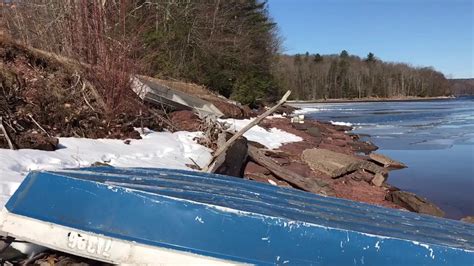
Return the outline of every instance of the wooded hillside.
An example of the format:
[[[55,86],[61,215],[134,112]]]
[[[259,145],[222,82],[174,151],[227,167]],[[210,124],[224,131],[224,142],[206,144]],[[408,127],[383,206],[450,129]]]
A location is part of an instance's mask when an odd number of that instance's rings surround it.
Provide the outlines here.
[[[325,56],[308,54],[291,56],[285,55],[280,55],[273,69],[274,75],[283,89],[290,88],[294,89],[296,99],[304,100],[338,98],[355,98],[376,97],[387,98],[392,97],[415,96],[425,97],[449,95],[451,91],[451,84],[442,73],[438,72],[431,68],[416,68],[400,63],[389,63],[379,60],[371,53],[364,59],[351,55],[347,51],[343,51],[338,55],[329,55]]]
[[[372,54],[363,59],[344,51],[339,55],[317,55],[310,54],[289,56],[280,54],[280,39],[277,32],[277,26],[269,15],[266,0],[211,0],[197,1],[175,0],[118,0],[94,1],[32,0],[28,1],[12,0],[0,5],[0,27],[15,40],[30,46],[65,56],[95,66],[88,79],[95,81],[104,92],[113,109],[120,105],[124,90],[129,86],[129,77],[133,74],[142,74],[167,79],[175,79],[202,84],[225,96],[252,106],[277,99],[287,90],[291,89],[295,99],[359,98],[368,97],[438,96],[452,94],[451,84],[441,73],[429,68],[416,68],[400,63],[384,63]]]
[[[46,0],[17,1],[13,0],[1,10],[4,26],[14,39],[28,45],[77,59],[89,64],[102,66],[101,69],[118,68],[119,72],[133,74],[133,72],[164,78],[172,78],[203,84],[226,96],[248,104],[255,103],[255,99],[270,96],[278,97],[271,92],[275,87],[270,71],[271,61],[279,46],[275,25],[269,17],[266,2],[257,0],[218,0],[196,1],[152,0],[148,1],[136,0],[80,1]],[[124,86],[124,84],[116,84],[110,87]],[[104,80],[104,84],[110,84],[110,80]]]
[[[474,95],[474,79],[450,79],[451,84],[452,82],[453,93],[456,95]]]

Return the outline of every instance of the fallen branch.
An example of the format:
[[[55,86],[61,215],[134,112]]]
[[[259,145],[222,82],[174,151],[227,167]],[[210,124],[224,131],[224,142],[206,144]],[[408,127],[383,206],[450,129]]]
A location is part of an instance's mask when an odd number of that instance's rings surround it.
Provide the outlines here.
[[[92,95],[97,104],[102,108],[102,110],[106,109],[107,106],[106,105],[103,98],[102,97],[97,91],[95,88],[90,82],[83,80],[83,84],[85,84],[88,90]]]
[[[311,177],[306,178],[298,174],[288,170],[274,162],[271,158],[265,156],[265,151],[259,149],[252,145],[248,145],[248,154],[252,160],[268,169],[271,172],[277,177],[287,182],[295,187],[299,188],[306,191],[324,195],[329,196],[335,195],[334,190],[325,182],[321,180]]]
[[[151,108],[147,108],[151,115],[157,118],[162,122],[168,126],[170,131],[173,132],[177,130],[176,128],[170,120],[162,115],[158,112]],[[143,102],[133,98],[132,100],[136,103],[140,105],[145,106]]]
[[[31,114],[28,114],[28,116],[41,130],[49,137],[51,137],[49,133],[35,120]]]
[[[10,149],[13,150],[15,150],[15,148],[12,141],[11,140],[10,135],[9,137],[8,133],[5,128],[3,122],[3,117],[0,116],[0,129],[2,130],[3,134],[7,141]]]
[[[286,102],[291,93],[291,91],[287,91],[280,101],[274,106],[259,116],[229,139],[225,144],[218,148],[210,162],[209,165],[203,168],[203,171],[208,172],[210,172],[210,165],[212,165],[215,159],[218,157],[229,148],[234,141],[235,141],[253,127],[259,123],[265,118],[274,112],[282,105]]]
[[[193,158],[189,157],[190,161],[191,160],[195,167],[197,167],[197,169],[201,169],[201,167],[199,165]]]
[[[82,90],[81,92],[84,100],[88,107],[92,109],[92,111],[97,112],[92,106],[87,99],[85,93],[86,87],[86,83],[83,83]]]
[[[177,130],[176,129],[176,128],[169,119],[166,118],[154,110],[150,108],[149,111],[152,115],[156,117],[161,121],[165,123],[165,124],[169,126],[169,128],[172,132]]]

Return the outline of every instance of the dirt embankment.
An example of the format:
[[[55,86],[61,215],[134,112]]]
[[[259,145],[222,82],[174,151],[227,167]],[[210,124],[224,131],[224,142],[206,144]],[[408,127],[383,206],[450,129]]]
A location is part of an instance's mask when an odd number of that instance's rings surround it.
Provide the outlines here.
[[[120,92],[120,103],[119,108],[109,106],[109,97],[113,96],[115,103],[118,97],[109,91],[104,91],[103,83],[108,81],[100,78],[101,72],[89,65],[81,64],[73,60],[19,45],[0,35],[0,115],[3,127],[7,136],[0,130],[0,148],[10,148],[8,138],[15,149],[28,148],[46,150],[57,149],[58,141],[57,137],[112,138],[124,139],[129,138],[140,138],[139,133],[133,128],[144,127],[159,131],[165,128],[171,130],[203,130],[203,122],[191,112],[169,110],[142,102],[130,88]],[[160,80],[147,77],[172,88],[214,103],[227,117],[238,118],[246,118],[252,115],[252,111],[246,106],[241,106],[213,93],[207,88],[194,84],[177,81]]]
[[[142,103],[131,89],[123,93],[122,103],[119,108],[112,108],[107,105],[107,96],[110,92],[101,90],[101,84],[94,84],[98,81],[90,76],[95,71],[90,67],[71,60],[19,45],[3,37],[0,37],[0,115],[3,127],[15,149],[28,148],[46,150],[55,150],[58,143],[57,137],[114,138],[141,138],[135,127],[146,127],[158,131],[172,126],[164,111]],[[10,148],[9,144],[3,130],[0,130],[0,148]]]

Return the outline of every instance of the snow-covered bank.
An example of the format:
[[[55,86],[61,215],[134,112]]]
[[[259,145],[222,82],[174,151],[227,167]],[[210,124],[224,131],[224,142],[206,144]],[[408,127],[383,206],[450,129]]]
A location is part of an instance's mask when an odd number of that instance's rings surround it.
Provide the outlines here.
[[[48,170],[89,166],[96,162],[104,162],[114,166],[125,167],[156,167],[186,169],[186,164],[193,164],[190,158],[201,166],[207,165],[211,157],[211,150],[196,143],[193,139],[201,133],[180,132],[172,133],[147,131],[141,140],[132,140],[128,146],[123,140],[101,139],[59,138],[61,148],[53,152],[34,150],[12,150],[0,149],[0,206],[3,206],[8,199],[14,192],[28,172],[32,170]]]
[[[300,137],[295,135],[276,128],[272,128],[267,130],[262,127],[257,125],[245,133],[244,136],[249,140],[257,142],[271,149],[275,149],[279,147],[284,144],[294,142],[298,142],[304,140]],[[229,131],[238,131],[253,121],[253,119],[245,119],[241,120],[231,119],[221,119],[220,122],[227,122],[230,126]],[[278,118],[277,116],[273,118]]]
[[[0,149],[0,208],[4,205],[9,198],[13,194],[29,171],[36,170],[50,170],[66,168],[72,168],[89,166],[96,162],[100,162],[119,167],[144,167],[186,169],[186,164],[193,164],[193,161],[202,167],[208,164],[211,158],[211,150],[196,143],[193,139],[203,134],[199,132],[178,132],[174,133],[146,131],[141,140],[131,140],[130,144],[126,144],[121,140],[105,139],[59,138],[60,149],[52,152],[26,149],[15,150]],[[268,131],[257,125],[244,135],[250,140],[255,141],[270,148],[277,148],[285,143],[301,141],[300,137],[275,128]],[[224,121],[232,125],[229,130],[240,130],[252,120],[239,120],[229,119]]]

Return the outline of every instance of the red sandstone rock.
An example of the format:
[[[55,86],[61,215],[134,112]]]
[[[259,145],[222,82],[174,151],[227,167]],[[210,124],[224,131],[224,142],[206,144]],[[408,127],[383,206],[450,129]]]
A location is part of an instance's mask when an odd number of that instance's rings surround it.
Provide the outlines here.
[[[357,138],[341,133],[341,129],[329,124],[325,124],[317,121],[305,121],[305,124],[298,124],[295,129],[295,124],[291,124],[288,119],[266,119],[266,125],[270,127],[274,127],[296,135],[302,138],[304,141],[285,144],[279,149],[288,154],[291,162],[285,168],[305,177],[316,177],[322,179],[330,185],[336,192],[336,196],[356,201],[369,203],[381,206],[400,209],[401,207],[384,199],[388,191],[383,187],[377,187],[369,183],[373,179],[374,175],[363,171],[350,174],[336,180],[327,175],[312,170],[308,165],[301,161],[301,155],[304,150],[310,148],[322,148],[349,155],[354,155],[354,150],[351,146],[358,146]],[[245,173],[253,172],[256,167],[259,172],[264,172],[263,167],[260,167],[254,163],[249,163]],[[316,127],[322,136],[316,137],[308,134],[307,129],[312,127]],[[342,142],[346,142],[348,144],[342,147]],[[367,144],[358,144],[364,148]],[[341,146],[336,145],[335,141],[343,141],[337,143]],[[362,181],[357,181],[352,178],[357,178]]]
[[[271,174],[271,172],[267,169],[253,162],[249,161],[246,166],[246,167],[244,171],[244,175],[246,175],[248,173],[253,173],[258,174],[256,173],[267,175]]]
[[[192,111],[182,110],[183,111],[178,111],[171,113],[170,117],[171,121],[175,127],[179,130],[186,131],[199,131],[200,129],[201,122],[198,116],[194,113]]]

